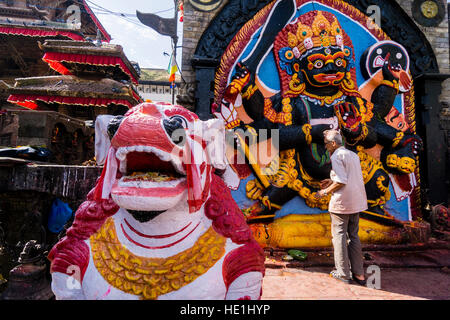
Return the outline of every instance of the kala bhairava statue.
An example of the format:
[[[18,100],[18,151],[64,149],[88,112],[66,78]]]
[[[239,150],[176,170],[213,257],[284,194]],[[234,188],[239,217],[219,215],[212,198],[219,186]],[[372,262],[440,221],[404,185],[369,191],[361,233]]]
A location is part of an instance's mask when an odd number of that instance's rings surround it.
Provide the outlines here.
[[[265,168],[258,161],[251,163],[256,178],[246,181],[245,191],[248,198],[257,202],[247,209],[248,220],[263,221],[257,217],[275,217],[275,213],[291,200],[299,196],[309,208],[327,210],[330,196],[318,199],[314,196],[320,188],[320,181],[329,177],[331,166],[330,156],[324,145],[323,132],[328,129],[340,129],[345,139],[345,145],[359,155],[367,193],[369,210],[362,215],[375,221],[395,223],[384,206],[390,198],[389,183],[393,179],[411,194],[410,175],[415,173],[422,141],[406,123],[394,106],[397,95],[410,92],[412,88],[408,55],[402,46],[392,41],[381,41],[368,48],[356,63],[355,49],[349,36],[343,28],[336,15],[328,11],[314,10],[299,15],[295,2],[281,0],[269,5],[244,26],[229,46],[216,77],[216,98],[220,96],[222,101],[213,105],[213,113],[227,122],[227,128],[246,133],[246,139],[241,137],[240,146],[244,145],[247,160],[254,160],[257,156],[249,154],[249,146],[266,142],[279,150],[279,156],[267,162]],[[357,64],[360,64],[368,80],[359,88],[357,83]],[[273,90],[277,85],[270,70],[279,74],[279,90]],[[278,131],[278,143],[273,145],[272,128]],[[233,55],[240,55],[241,60],[230,68]],[[251,32],[258,33],[257,41],[252,41]],[[267,136],[260,136],[261,129],[266,129]],[[223,85],[228,71],[228,86]],[[240,45],[248,39],[248,47]],[[262,29],[256,28],[265,20]],[[374,33],[383,34],[378,28]],[[277,67],[271,70],[271,62]]]

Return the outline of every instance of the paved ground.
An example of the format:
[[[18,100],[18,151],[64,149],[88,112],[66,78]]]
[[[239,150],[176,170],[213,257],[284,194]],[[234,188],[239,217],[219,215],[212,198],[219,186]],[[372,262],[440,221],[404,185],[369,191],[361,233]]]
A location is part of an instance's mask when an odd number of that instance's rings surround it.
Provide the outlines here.
[[[356,284],[345,284],[330,277],[329,273],[334,266],[333,255],[331,249],[306,252],[308,256],[307,260],[302,262],[297,261],[285,262],[281,258],[287,253],[281,250],[273,252],[266,251],[266,273],[263,284],[263,300],[384,300],[413,300],[417,299],[450,300],[450,249],[447,244],[427,248],[419,246],[393,250],[372,248],[364,251],[365,259],[366,277],[370,277],[371,288],[360,286]],[[378,283],[376,276],[378,268],[379,272]]]
[[[355,284],[346,284],[329,277],[330,268],[323,267],[301,269],[297,268],[267,269],[263,284],[262,300],[381,300],[414,300],[418,299],[445,300],[450,300],[450,274],[436,268],[428,269],[419,268],[407,269],[402,268],[390,269],[381,268],[381,289],[363,287]]]

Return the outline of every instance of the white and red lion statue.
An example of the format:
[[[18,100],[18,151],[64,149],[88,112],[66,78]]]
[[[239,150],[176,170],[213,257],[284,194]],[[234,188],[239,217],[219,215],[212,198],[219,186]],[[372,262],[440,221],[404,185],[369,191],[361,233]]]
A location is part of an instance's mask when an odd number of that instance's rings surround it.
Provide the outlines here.
[[[181,107],[160,103],[145,103],[131,109],[122,117],[115,117],[108,126],[111,141],[102,174],[96,186],[76,212],[74,223],[67,231],[66,235],[50,252],[52,280],[52,289],[57,299],[198,299],[257,299],[261,297],[264,272],[264,252],[253,238],[250,230],[224,181],[214,171],[222,172],[229,167],[222,151],[224,140],[224,127],[220,120],[201,121],[195,114]]]

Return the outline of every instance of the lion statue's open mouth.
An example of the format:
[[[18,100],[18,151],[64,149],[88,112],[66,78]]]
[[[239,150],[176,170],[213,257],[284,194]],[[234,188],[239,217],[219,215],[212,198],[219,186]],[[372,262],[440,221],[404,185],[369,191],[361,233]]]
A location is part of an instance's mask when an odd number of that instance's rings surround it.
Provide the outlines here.
[[[116,156],[119,161],[119,171],[123,176],[115,182],[111,191],[112,197],[120,206],[129,210],[144,211],[150,207],[154,211],[164,211],[172,207],[181,200],[187,191],[187,186],[186,173],[182,166],[181,159],[175,157],[170,154],[150,146],[132,146],[128,147],[122,147],[117,150]]]

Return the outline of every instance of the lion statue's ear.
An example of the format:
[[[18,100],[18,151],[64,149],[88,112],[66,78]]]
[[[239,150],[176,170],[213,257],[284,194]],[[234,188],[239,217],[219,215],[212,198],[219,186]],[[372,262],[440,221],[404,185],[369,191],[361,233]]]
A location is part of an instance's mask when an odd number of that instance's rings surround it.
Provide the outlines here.
[[[116,117],[112,115],[100,115],[96,118],[95,125],[95,157],[97,164],[101,166],[105,163],[107,156],[111,143],[111,138],[109,134],[109,125],[111,121]]]
[[[219,119],[211,119],[206,121],[202,121],[202,126],[203,138],[207,144],[206,151],[210,159],[212,166],[217,169],[221,170],[225,170],[228,164],[225,153],[225,125],[223,121]]]
[[[207,121],[202,121],[203,129],[205,136],[204,138],[207,143],[206,151],[210,159],[212,166],[222,172],[220,175],[227,187],[233,190],[237,190],[241,180],[231,166],[226,155],[227,139],[225,124],[222,119],[212,119]],[[228,135],[228,138],[235,136],[233,135]]]

